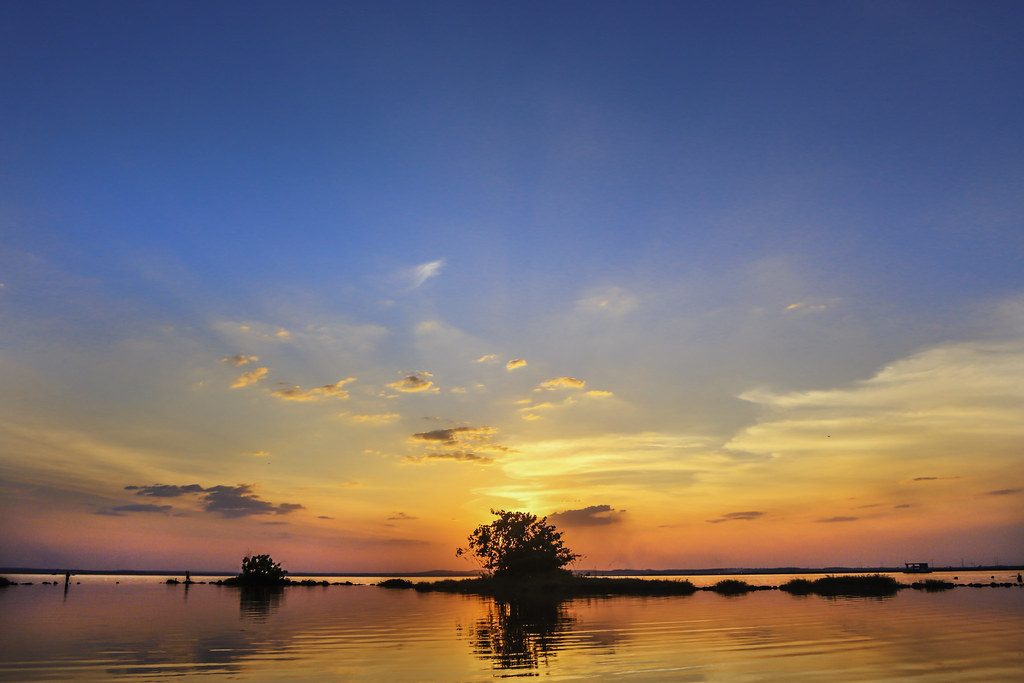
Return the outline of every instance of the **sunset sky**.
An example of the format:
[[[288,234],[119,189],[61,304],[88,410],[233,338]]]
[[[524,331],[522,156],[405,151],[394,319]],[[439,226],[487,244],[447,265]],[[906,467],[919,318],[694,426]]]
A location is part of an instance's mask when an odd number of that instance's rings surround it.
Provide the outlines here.
[[[475,569],[453,551],[493,508],[528,510],[556,522],[584,569],[1024,562],[1024,6],[1019,2],[866,2],[478,2],[466,3],[6,2],[0,15],[0,566],[233,569],[245,552],[268,552],[294,571]]]

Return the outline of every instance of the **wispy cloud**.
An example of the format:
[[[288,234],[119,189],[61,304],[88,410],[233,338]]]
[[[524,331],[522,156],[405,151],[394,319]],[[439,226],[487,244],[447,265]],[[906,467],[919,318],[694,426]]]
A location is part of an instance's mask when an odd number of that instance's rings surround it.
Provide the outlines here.
[[[417,517],[408,515],[404,512],[396,512],[395,514],[387,518],[388,521],[409,521],[418,519]]]
[[[536,388],[535,391],[548,391],[560,389],[582,389],[586,386],[586,382],[580,379],[568,376],[561,376],[542,381]]]
[[[528,364],[527,360],[519,358],[509,360],[506,364],[506,369],[509,371],[515,370],[527,366]]]
[[[492,363],[497,362],[498,358],[497,354],[484,354],[476,359],[474,362],[477,363]]]
[[[816,523],[841,523],[857,521],[860,517],[852,516],[833,516],[815,520]]]
[[[96,514],[108,516],[122,516],[128,513],[149,513],[168,514],[173,511],[173,507],[169,505],[145,504],[127,504],[97,510]]]
[[[309,389],[304,389],[297,385],[280,388],[271,392],[272,395],[282,400],[300,402],[310,402],[333,398],[343,400],[348,399],[350,395],[348,391],[344,389],[345,385],[357,381],[353,376],[339,380],[335,383]]]
[[[759,511],[740,511],[738,512],[732,512],[723,514],[719,517],[714,519],[706,520],[709,523],[715,524],[733,521],[750,521],[763,517],[765,512]]]
[[[248,364],[254,363],[259,361],[259,357],[254,355],[240,354],[237,354],[225,357],[221,359],[221,362],[238,367],[244,366]]]
[[[624,315],[634,310],[638,304],[638,299],[632,294],[623,288],[616,286],[610,286],[591,290],[576,302],[577,310],[584,313],[618,316]]]
[[[417,265],[409,269],[404,273],[407,280],[412,288],[418,288],[428,280],[439,275],[445,263],[444,259],[438,259]]]
[[[267,375],[269,371],[267,367],[259,367],[249,371],[245,372],[235,379],[231,386],[232,389],[243,388],[252,385],[260,381]]]
[[[376,426],[390,424],[400,419],[400,413],[390,413],[351,414],[344,415],[348,420],[354,423]]]
[[[1007,488],[1005,489],[999,489],[993,490],[986,492],[986,495],[995,496],[999,496],[1012,495],[1024,492],[1024,489],[1020,488]]]

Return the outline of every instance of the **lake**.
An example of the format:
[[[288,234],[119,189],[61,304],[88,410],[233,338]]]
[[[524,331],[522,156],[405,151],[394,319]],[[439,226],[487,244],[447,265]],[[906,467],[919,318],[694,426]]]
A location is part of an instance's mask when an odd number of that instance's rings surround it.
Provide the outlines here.
[[[250,592],[215,585],[167,586],[160,576],[76,576],[66,594],[62,585],[40,585],[54,576],[10,576],[36,584],[0,589],[0,680],[87,680],[227,677],[250,681],[337,680],[472,681],[521,676],[584,680],[759,681],[763,680],[896,681],[1024,681],[1024,588],[959,588],[937,594],[906,590],[889,599],[830,599],[765,591],[732,598],[703,592],[690,596],[659,598],[621,597],[508,604],[481,597],[382,589],[372,586],[289,587],[277,592]],[[705,585],[725,577],[777,585],[788,576],[688,577]],[[989,574],[960,573],[961,582],[989,580]]]

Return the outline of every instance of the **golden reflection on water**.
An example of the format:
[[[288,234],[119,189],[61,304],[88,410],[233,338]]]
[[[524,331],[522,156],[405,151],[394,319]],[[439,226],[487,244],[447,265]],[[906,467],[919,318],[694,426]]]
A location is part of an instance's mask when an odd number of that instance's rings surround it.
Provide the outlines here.
[[[21,586],[0,590],[0,680],[165,679],[206,675],[245,680],[480,680],[519,675],[593,679],[624,677],[634,680],[929,680],[1018,681],[1024,672],[1024,588],[962,588],[935,595],[906,590],[888,599],[830,599],[765,592],[730,598],[712,594],[659,598],[624,597],[562,601],[505,602],[476,597],[389,590],[368,586],[292,587],[279,591],[254,592],[208,585],[166,586],[150,583],[72,585],[65,599],[61,586]]]

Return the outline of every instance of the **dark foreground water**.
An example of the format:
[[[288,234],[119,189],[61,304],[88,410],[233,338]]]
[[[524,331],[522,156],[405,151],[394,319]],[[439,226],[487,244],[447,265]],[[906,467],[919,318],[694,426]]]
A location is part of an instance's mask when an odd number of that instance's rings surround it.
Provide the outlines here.
[[[793,596],[774,591],[729,598],[710,593],[664,598],[623,597],[511,604],[475,597],[385,590],[371,586],[290,587],[273,593],[251,593],[214,585],[166,586],[149,577],[85,577],[65,593],[63,586],[40,585],[38,575],[34,585],[0,589],[0,680],[87,680],[228,677],[234,680],[283,681],[310,680],[463,681],[522,676],[585,680],[751,681],[1024,681],[1024,588],[963,588],[931,594],[908,590],[886,599],[831,599]]]

